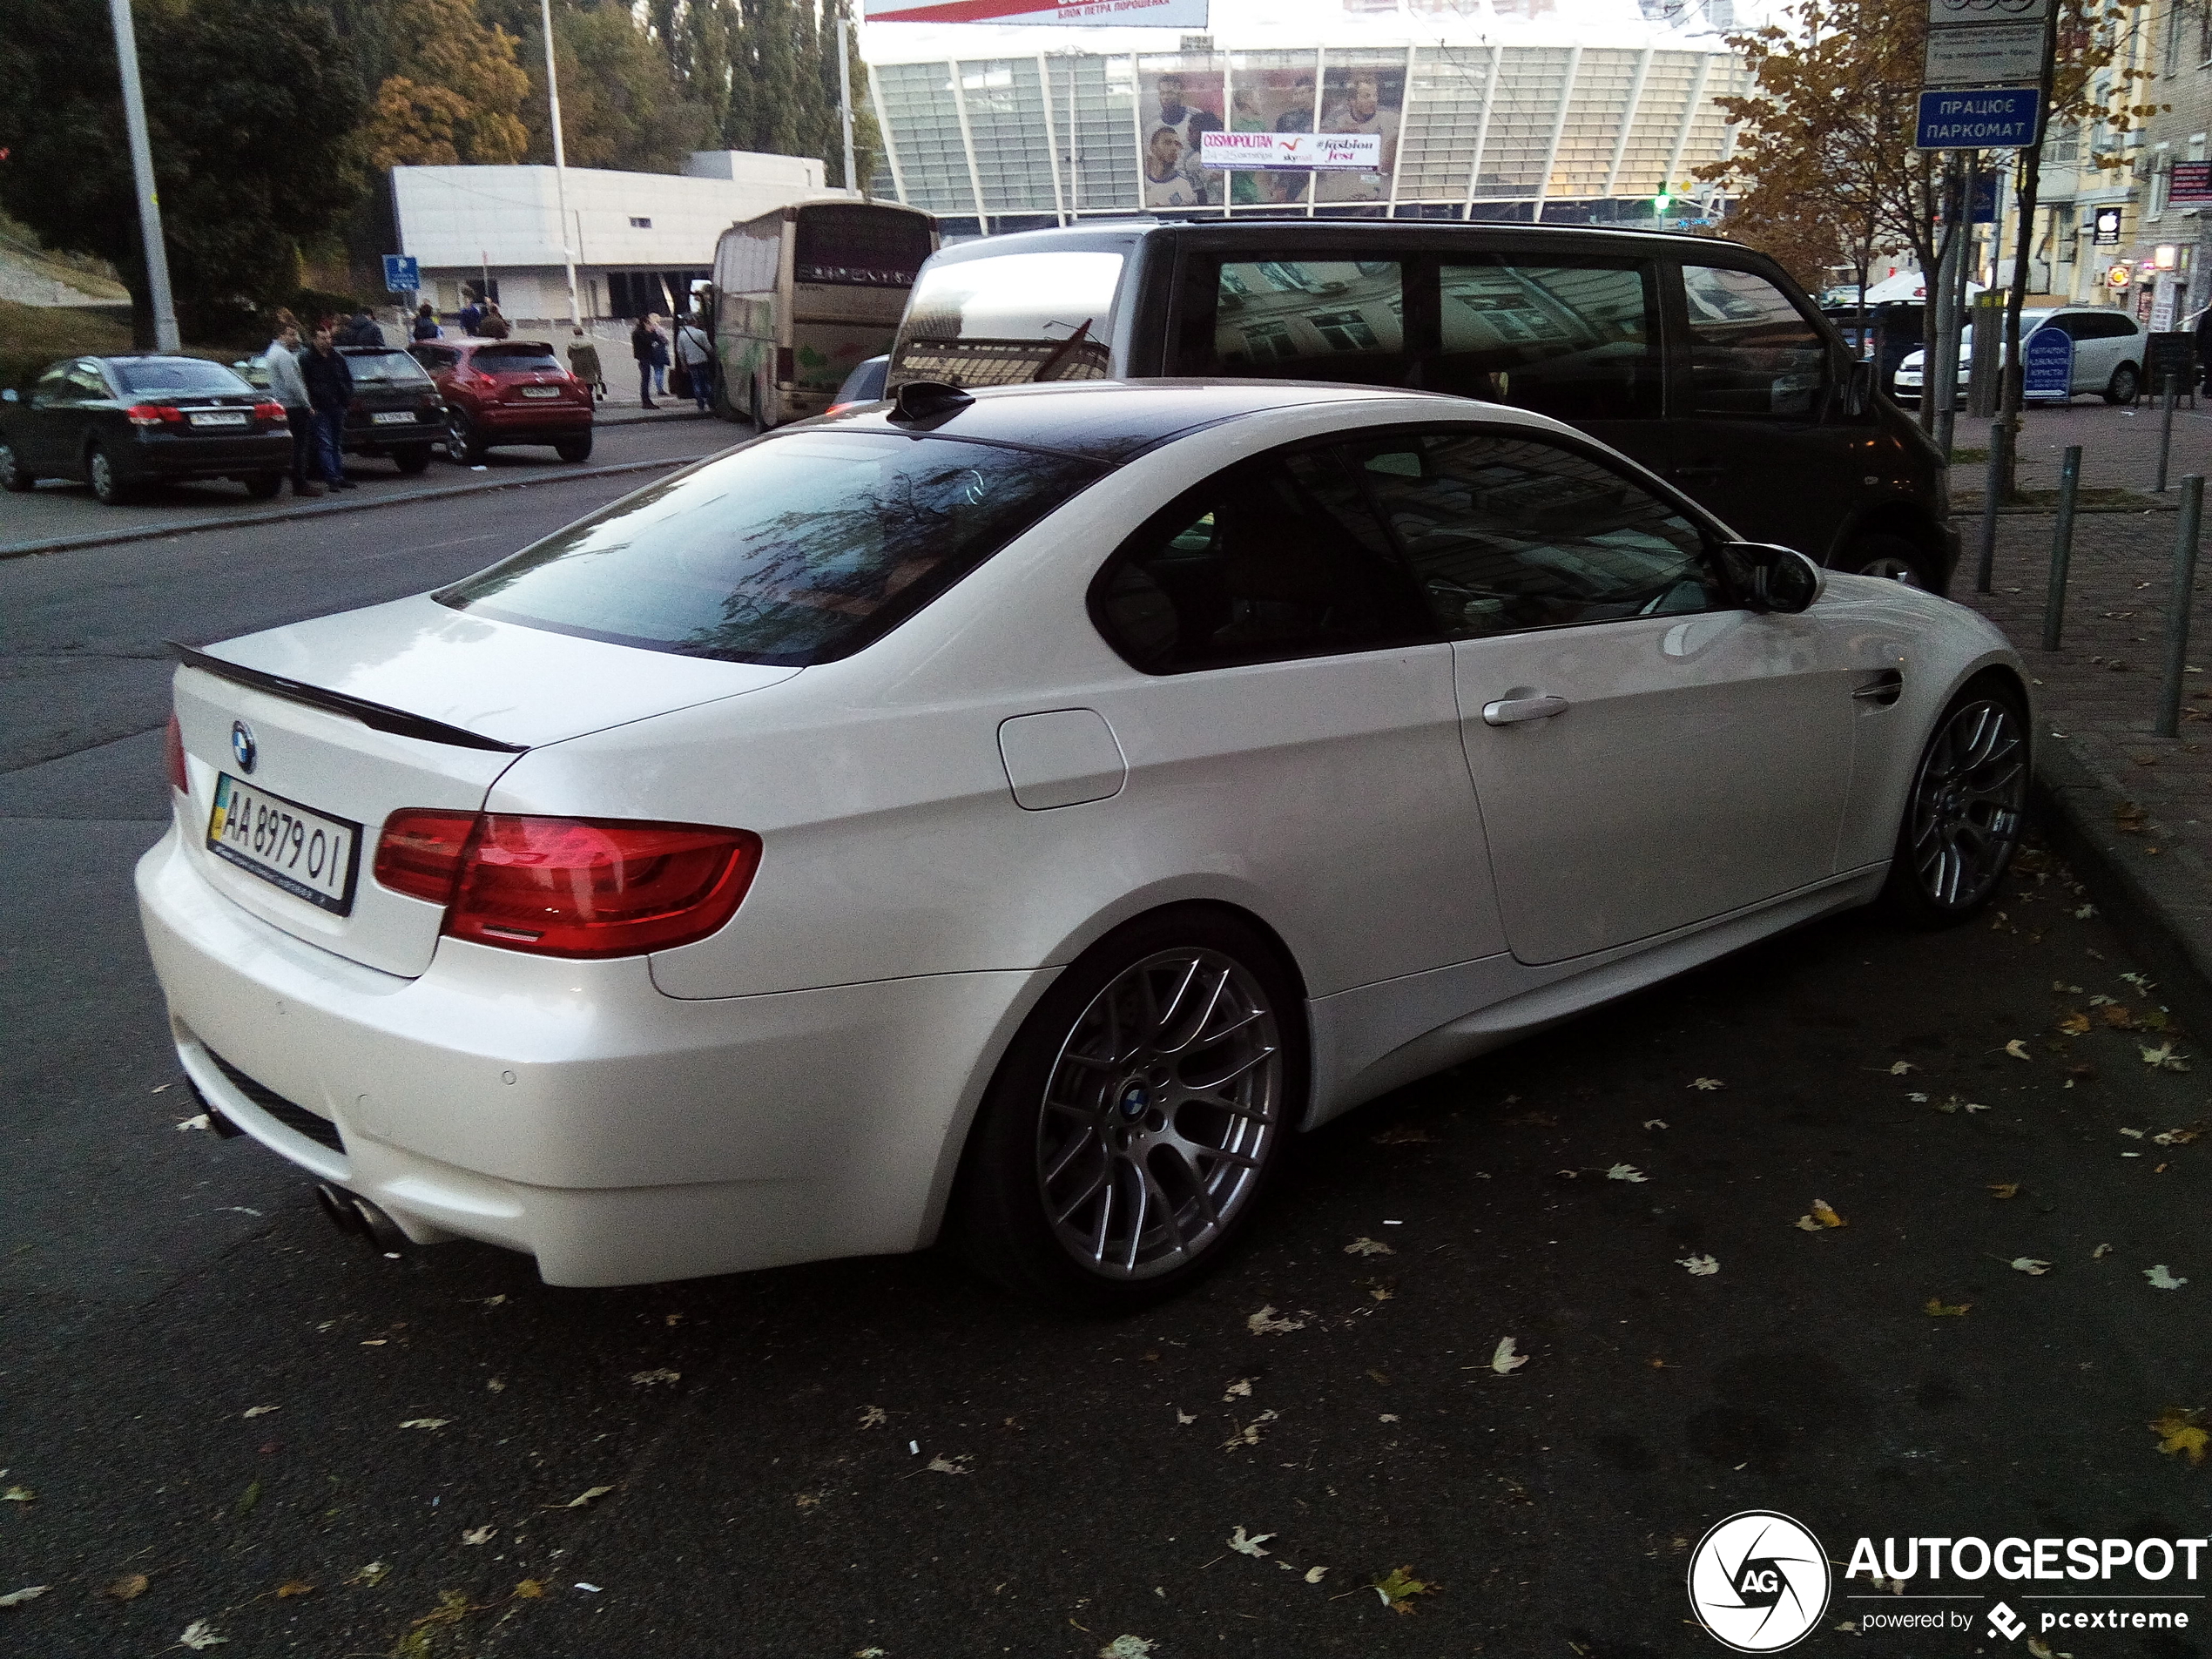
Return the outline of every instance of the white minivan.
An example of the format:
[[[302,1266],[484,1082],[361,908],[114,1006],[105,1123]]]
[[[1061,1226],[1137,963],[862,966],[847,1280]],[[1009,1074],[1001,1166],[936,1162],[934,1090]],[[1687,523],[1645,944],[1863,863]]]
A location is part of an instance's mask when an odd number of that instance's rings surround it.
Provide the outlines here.
[[[2020,320],[2022,341],[2041,327],[2055,327],[2070,335],[2074,342],[2071,395],[2093,392],[2114,405],[2134,402],[2142,388],[2147,333],[2133,317],[2114,307],[2070,307],[2024,309]],[[1924,353],[1916,349],[1903,359],[1895,374],[1892,395],[1900,402],[1918,403],[1923,389]],[[1957,395],[1964,401],[1970,375],[1973,330],[1971,324],[1962,331]]]

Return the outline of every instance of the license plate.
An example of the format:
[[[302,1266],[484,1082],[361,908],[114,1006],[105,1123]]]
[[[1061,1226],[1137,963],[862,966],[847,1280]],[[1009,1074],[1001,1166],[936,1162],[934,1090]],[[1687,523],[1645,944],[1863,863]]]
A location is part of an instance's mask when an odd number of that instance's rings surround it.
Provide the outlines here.
[[[407,411],[379,412],[372,415],[372,425],[389,425],[413,424],[416,418],[414,413]]]
[[[206,844],[214,854],[291,894],[339,915],[350,913],[357,877],[361,826],[320,813],[224,773],[219,774]]]
[[[194,412],[188,416],[189,423],[195,428],[241,428],[249,424],[251,416],[244,411]]]
[[[521,395],[527,398],[540,399],[555,398],[560,396],[560,389],[553,387],[539,387],[534,386],[521,388]]]

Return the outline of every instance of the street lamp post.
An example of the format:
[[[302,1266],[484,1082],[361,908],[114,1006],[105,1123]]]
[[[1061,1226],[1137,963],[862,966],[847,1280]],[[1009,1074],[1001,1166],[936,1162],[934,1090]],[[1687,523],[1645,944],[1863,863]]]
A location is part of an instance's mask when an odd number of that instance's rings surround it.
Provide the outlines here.
[[[179,350],[180,339],[168,269],[136,51],[131,0],[111,0],[111,10],[124,99],[127,136],[132,165],[152,309],[155,348],[166,354]]]
[[[848,22],[840,7],[837,18],[840,108],[842,145],[843,184],[847,192],[856,192],[859,187],[855,180],[855,148],[850,71],[851,42]]]
[[[550,0],[541,0],[541,16],[545,53],[551,134],[556,172],[557,219],[565,273],[569,312],[572,327],[580,328],[581,320],[577,286],[575,250],[570,246],[567,233],[569,217],[565,192],[565,157]]]

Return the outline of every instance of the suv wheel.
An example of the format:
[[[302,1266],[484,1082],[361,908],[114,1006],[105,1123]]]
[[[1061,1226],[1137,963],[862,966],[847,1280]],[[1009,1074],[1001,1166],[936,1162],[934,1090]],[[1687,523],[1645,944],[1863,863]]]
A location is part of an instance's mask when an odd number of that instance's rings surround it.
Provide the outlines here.
[[[468,416],[457,408],[448,414],[445,436],[440,448],[448,460],[459,465],[474,465],[482,460],[485,448]]]
[[[24,468],[12,448],[5,443],[0,443],[0,489],[13,493],[27,492],[34,488],[36,481],[32,475]]]
[[[2104,401],[2110,405],[2133,404],[2137,401],[2141,384],[2139,369],[2133,364],[2122,364],[2114,370],[2108,384],[2103,394]]]
[[[1928,585],[1919,550],[1901,536],[1887,533],[1874,533],[1859,537],[1849,548],[1841,562],[1843,568],[1853,573],[1894,580],[1911,587],[1925,588]]]

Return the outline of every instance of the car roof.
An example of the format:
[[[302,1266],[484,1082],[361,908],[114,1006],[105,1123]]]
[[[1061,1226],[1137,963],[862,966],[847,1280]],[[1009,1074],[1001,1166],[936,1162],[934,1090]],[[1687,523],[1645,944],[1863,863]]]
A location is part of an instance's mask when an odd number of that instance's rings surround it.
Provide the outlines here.
[[[1254,217],[1241,215],[1234,221],[1131,218],[1001,234],[950,245],[933,255],[932,263],[950,263],[1024,252],[1126,250],[1148,239],[1188,239],[1217,249],[1246,241],[1277,249],[1283,246],[1285,230],[1294,227],[1300,238],[1319,245],[1354,246],[1362,241],[1524,246],[1548,242],[1619,252],[1675,252],[1689,242],[1705,251],[1766,259],[1739,242],[1693,233],[1600,226],[1415,219],[1310,219],[1298,215]]]
[[[1350,405],[1419,399],[1463,413],[1480,407],[1482,414],[1510,423],[1549,424],[1513,409],[1474,405],[1467,400],[1391,388],[1297,381],[1148,379],[1056,382],[971,389],[968,402],[919,421],[894,421],[894,409],[880,403],[785,428],[792,432],[830,428],[968,439],[1061,452],[1116,466],[1191,431],[1282,408],[1336,402]]]

